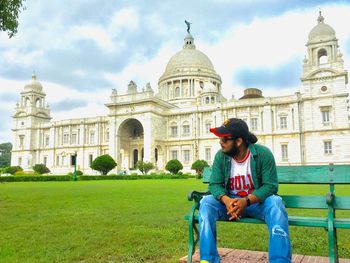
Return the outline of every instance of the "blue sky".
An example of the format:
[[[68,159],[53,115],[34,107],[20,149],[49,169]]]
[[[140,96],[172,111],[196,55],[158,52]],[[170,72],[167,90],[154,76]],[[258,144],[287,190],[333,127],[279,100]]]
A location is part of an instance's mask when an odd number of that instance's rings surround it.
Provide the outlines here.
[[[54,120],[103,115],[108,114],[104,103],[108,102],[112,87],[123,93],[132,78],[141,89],[148,81],[156,91],[157,83],[171,56],[181,49],[186,31],[185,19],[192,22],[191,32],[194,37],[197,48],[207,54],[213,63],[217,73],[223,78],[223,96],[240,98],[245,88],[254,87],[262,89],[265,96],[277,94],[292,94],[299,90],[302,60],[306,54],[307,35],[316,23],[319,9],[322,10],[326,22],[335,29],[347,70],[350,62],[350,32],[346,25],[350,25],[350,1],[307,1],[257,0],[177,1],[102,1],[86,0],[76,1],[42,0],[25,2],[26,8],[20,15],[20,25],[16,36],[9,40],[6,33],[0,32],[0,142],[11,141],[12,115],[21,90],[30,80],[33,70],[44,87]]]

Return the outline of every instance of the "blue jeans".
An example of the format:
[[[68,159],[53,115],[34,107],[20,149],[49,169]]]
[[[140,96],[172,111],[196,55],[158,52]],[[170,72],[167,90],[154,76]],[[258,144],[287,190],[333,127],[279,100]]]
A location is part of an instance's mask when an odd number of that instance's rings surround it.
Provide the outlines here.
[[[266,199],[263,203],[259,203],[253,204],[247,208],[241,216],[261,219],[265,221],[267,225],[269,233],[269,263],[282,263],[291,262],[291,255],[292,257],[290,242],[288,224],[288,218],[285,207],[280,196],[272,195]],[[217,250],[216,239],[216,220],[221,219],[228,220],[230,216],[227,213],[226,206],[211,195],[209,195],[202,198],[200,202],[199,215],[200,248],[200,259],[209,261],[211,263],[220,263],[220,258]],[[239,196],[230,196],[231,198],[238,197]]]

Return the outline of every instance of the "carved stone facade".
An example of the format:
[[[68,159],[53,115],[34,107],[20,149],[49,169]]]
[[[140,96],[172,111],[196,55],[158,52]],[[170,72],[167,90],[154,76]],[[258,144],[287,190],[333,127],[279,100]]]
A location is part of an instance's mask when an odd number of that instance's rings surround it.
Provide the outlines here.
[[[189,171],[192,163],[198,159],[204,159],[211,163],[216,152],[220,147],[217,138],[209,132],[209,128],[221,125],[224,120],[231,117],[243,118],[258,138],[260,143],[266,145],[273,151],[278,165],[312,165],[333,163],[337,164],[350,163],[350,134],[348,98],[347,90],[348,74],[344,67],[334,30],[324,23],[324,19],[320,13],[317,25],[311,30],[307,44],[307,55],[304,60],[301,90],[288,96],[264,97],[261,91],[256,89],[247,89],[243,97],[239,99],[232,98],[228,100],[221,95],[222,83],[209,58],[195,47],[193,37],[189,34],[185,37],[183,49],[176,53],[169,61],[164,73],[159,79],[157,95],[148,83],[140,92],[133,80],[129,84],[126,94],[118,94],[114,88],[107,106],[109,110],[108,116],[57,121],[51,121],[50,110],[45,104],[45,94],[41,85],[34,75],[31,83],[25,86],[14,115],[12,165],[19,165],[29,171],[35,163],[45,163],[53,173],[66,173],[72,171],[72,156],[77,152],[77,168],[88,174],[94,173],[89,167],[92,160],[100,155],[108,153],[118,162],[118,171],[133,169],[137,160],[143,159],[155,163],[158,169],[164,169],[166,162],[172,159],[179,159],[184,165],[185,171]]]

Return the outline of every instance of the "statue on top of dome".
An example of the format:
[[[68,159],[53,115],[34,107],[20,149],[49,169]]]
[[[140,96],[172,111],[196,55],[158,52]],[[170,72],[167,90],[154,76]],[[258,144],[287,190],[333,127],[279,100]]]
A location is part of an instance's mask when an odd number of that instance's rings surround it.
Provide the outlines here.
[[[188,21],[186,19],[185,22],[187,26],[187,31],[190,35],[190,25],[193,24]]]

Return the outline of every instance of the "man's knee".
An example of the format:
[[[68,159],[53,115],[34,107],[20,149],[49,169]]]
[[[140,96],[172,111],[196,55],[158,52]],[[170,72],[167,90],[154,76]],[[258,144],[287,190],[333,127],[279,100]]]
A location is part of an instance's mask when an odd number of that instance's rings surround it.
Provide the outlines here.
[[[265,204],[265,208],[269,209],[274,208],[280,209],[283,210],[285,209],[285,207],[284,205],[281,197],[276,195],[272,195],[267,198],[266,197]]]
[[[199,210],[202,215],[206,214],[204,213],[209,213],[213,211],[213,210],[217,210],[217,208],[220,204],[220,202],[212,195],[209,195],[205,196],[201,199],[200,204]]]

